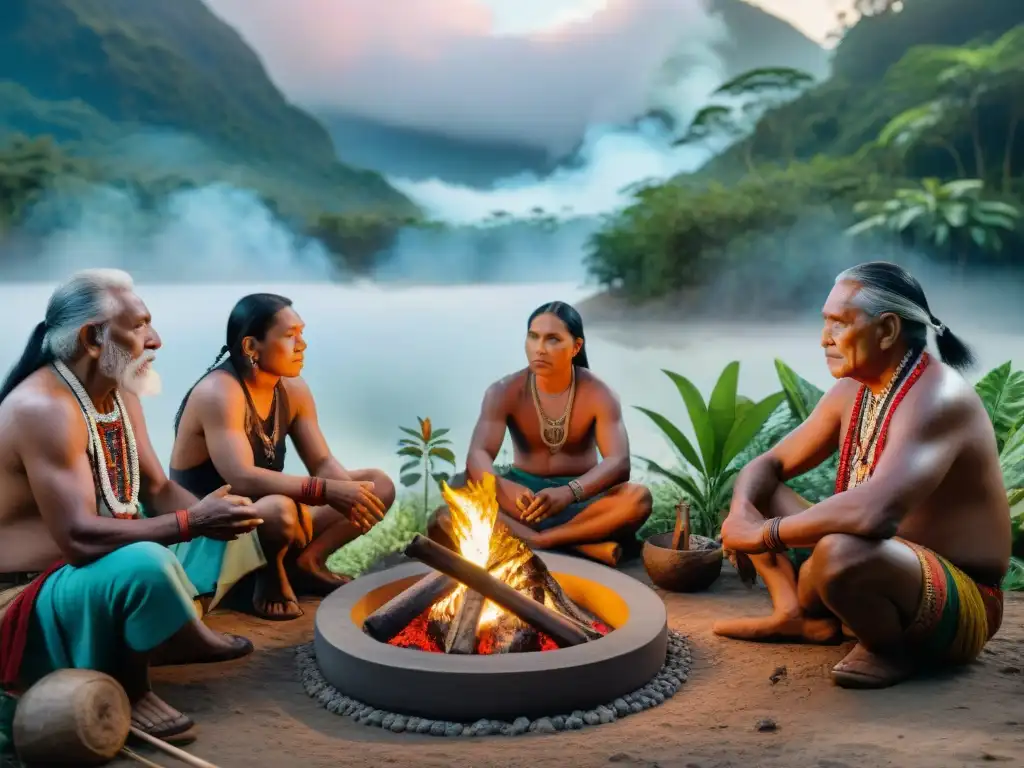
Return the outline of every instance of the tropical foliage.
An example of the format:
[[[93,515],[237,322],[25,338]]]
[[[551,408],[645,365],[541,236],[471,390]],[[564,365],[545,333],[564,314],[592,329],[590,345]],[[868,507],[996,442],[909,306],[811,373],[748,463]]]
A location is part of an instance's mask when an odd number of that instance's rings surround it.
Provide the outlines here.
[[[1022,212],[1017,205],[982,197],[983,183],[980,179],[965,179],[943,183],[937,178],[925,178],[919,187],[897,190],[892,199],[861,201],[854,206],[854,211],[864,218],[857,224],[847,229],[847,234],[853,236],[876,230],[885,230],[908,244],[928,247],[954,255],[962,271],[972,245],[984,252],[1003,251],[1003,238],[1017,229]]]
[[[885,40],[887,65],[870,77],[851,78],[838,74],[818,85],[794,70],[765,68],[740,75],[719,88],[711,104],[699,111],[678,142],[723,149],[696,173],[636,187],[631,204],[605,220],[588,245],[588,268],[599,283],[634,301],[681,293],[682,302],[701,301],[701,287],[714,285],[713,303],[759,313],[765,306],[747,306],[750,281],[776,280],[758,291],[758,299],[770,309],[790,306],[791,298],[838,266],[877,257],[879,242],[894,259],[907,247],[965,268],[997,259],[1012,267],[1024,266],[1024,233],[1018,212],[1024,199],[1024,138],[1024,13],[982,5],[978,15],[990,25],[977,40],[963,36],[963,10],[944,0],[930,15],[923,0],[905,0],[899,8],[883,0],[857,12],[864,18],[844,32],[835,61],[854,66],[843,50],[849,45],[862,48],[866,33]],[[844,241],[835,235],[852,227],[856,233],[874,229],[874,242]],[[906,44],[895,56],[897,41],[888,31],[898,28]],[[905,25],[908,16],[917,19],[914,29]]]
[[[796,373],[780,359],[775,364],[782,392],[764,401],[773,404],[767,417],[758,419],[760,426],[739,448],[726,465],[714,464],[716,483],[696,483],[688,475],[695,464],[686,454],[697,454],[680,430],[663,417],[641,408],[650,416],[679,451],[678,467],[665,468],[644,459],[653,482],[654,512],[637,534],[638,540],[671,530],[675,520],[674,506],[679,498],[687,498],[699,509],[715,509],[715,513],[701,517],[702,535],[717,536],[720,528],[719,510],[727,507],[731,497],[731,481],[743,466],[775,445],[808,417],[823,393]],[[1015,554],[1021,556],[1024,548],[1024,371],[1014,369],[1009,361],[985,374],[974,387],[993,423],[1007,497],[1010,505]],[[819,502],[833,494],[838,461],[838,451],[818,467],[789,481],[788,485],[809,501]],[[711,408],[704,406],[699,394],[686,382],[688,408],[694,402],[695,424],[701,424],[707,435]],[[1015,556],[1004,584],[1007,589],[1024,589],[1024,560]],[[711,504],[701,507],[709,496],[704,487],[713,487],[716,491]],[[676,374],[668,374],[674,379],[686,380]],[[745,430],[736,430],[736,434],[746,434]],[[657,482],[664,477],[668,482]]]
[[[454,468],[456,463],[455,456],[450,447],[451,441],[445,437],[450,429],[440,429],[434,430],[430,418],[418,418],[419,430],[403,427],[399,427],[407,436],[399,440],[398,456],[408,460],[399,468],[400,481],[404,487],[413,487],[423,481],[423,507],[425,511],[429,507],[430,489],[432,485],[439,487],[452,476],[449,472],[436,469],[435,462],[445,463]]]
[[[706,405],[699,391],[685,376],[669,371],[663,371],[676,387],[685,405],[696,440],[697,449],[678,427],[663,415],[642,407],[636,408],[649,417],[668,439],[680,458],[680,468],[666,469],[650,459],[639,458],[648,470],[675,483],[691,502],[692,533],[714,537],[720,528],[723,511],[727,509],[732,483],[738,470],[734,465],[734,460],[760,430],[770,415],[786,396],[780,391],[756,403],[738,394],[739,362],[732,362],[723,370]]]

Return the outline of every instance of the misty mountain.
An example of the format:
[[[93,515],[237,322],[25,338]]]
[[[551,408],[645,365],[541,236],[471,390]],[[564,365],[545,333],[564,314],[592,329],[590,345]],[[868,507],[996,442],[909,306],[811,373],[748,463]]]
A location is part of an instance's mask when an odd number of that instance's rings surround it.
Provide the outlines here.
[[[375,172],[359,170],[338,161],[330,134],[314,117],[289,102],[269,78],[259,57],[232,27],[216,16],[199,0],[3,0],[0,13],[0,133],[48,134],[81,154],[95,155],[129,136],[155,132],[193,139],[226,166],[256,167],[285,181],[315,182],[345,207],[383,206],[411,210],[411,203]]]
[[[435,178],[447,182],[481,188],[489,187],[497,180],[521,173],[546,174],[559,167],[577,165],[582,136],[575,149],[563,157],[550,157],[546,149],[531,145],[467,140],[427,130],[387,124],[374,119],[324,107],[315,111],[328,129],[341,156],[360,166],[374,169],[389,176],[420,181]],[[829,53],[786,21],[742,0],[708,0],[708,8],[721,18],[728,31],[728,40],[716,45],[715,50],[723,61],[726,79],[753,68],[767,66],[788,66],[803,69],[818,77],[827,76],[829,68]]]
[[[708,8],[722,19],[728,32],[728,40],[715,46],[725,65],[726,77],[730,78],[755,68],[774,66],[791,67],[804,70],[818,78],[827,77],[830,67],[830,53],[791,24],[744,0],[709,0]]]
[[[442,177],[446,182],[484,188],[495,180],[526,171],[545,173],[555,165],[545,149],[530,145],[468,140],[419,129],[390,125],[373,119],[334,110],[314,111],[329,130],[340,155],[364,167],[371,168],[388,176],[419,181]]]

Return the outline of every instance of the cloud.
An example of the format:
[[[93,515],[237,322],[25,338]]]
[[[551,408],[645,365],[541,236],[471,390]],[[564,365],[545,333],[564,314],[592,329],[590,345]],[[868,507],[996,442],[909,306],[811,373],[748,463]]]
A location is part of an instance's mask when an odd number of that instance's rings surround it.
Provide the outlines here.
[[[712,62],[711,44],[723,34],[718,22],[707,15],[702,0],[609,0],[588,19],[569,14],[561,24],[530,35],[492,34],[495,19],[483,0],[406,0],[376,3],[355,0],[207,0],[214,10],[237,29],[261,55],[272,77],[291,98],[307,106],[332,107],[393,124],[436,131],[458,137],[535,144],[559,155],[574,146],[590,124],[627,121],[647,109],[664,61],[681,50],[691,52],[695,62]]]

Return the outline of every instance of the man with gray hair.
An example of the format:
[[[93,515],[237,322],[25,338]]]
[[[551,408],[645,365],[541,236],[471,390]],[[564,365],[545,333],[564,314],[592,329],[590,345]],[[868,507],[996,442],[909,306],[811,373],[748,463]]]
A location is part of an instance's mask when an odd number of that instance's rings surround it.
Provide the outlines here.
[[[133,705],[132,724],[158,738],[188,741],[192,721],[152,694],[148,672],[151,663],[193,663],[234,659],[253,651],[247,639],[214,632],[200,622],[193,600],[195,591],[175,555],[165,546],[202,536],[230,540],[249,534],[259,522],[259,507],[223,488],[200,501],[167,479],[150,443],[138,396],[156,391],[160,385],[152,364],[161,342],[128,274],[114,270],[92,270],[75,274],[52,294],[44,320],[36,326],[23,354],[0,389],[0,673],[4,690],[22,690],[56,668],[85,668],[109,673],[123,685]]]
[[[771,616],[720,621],[712,628],[717,634],[746,640],[830,643],[841,640],[843,627],[859,642],[832,670],[833,682],[844,687],[878,688],[896,684],[924,668],[938,664],[963,664],[975,659],[1000,626],[1002,614],[1001,582],[1009,566],[1011,528],[993,426],[976,392],[957,372],[974,362],[969,349],[932,313],[919,283],[899,265],[873,261],[840,273],[823,309],[824,327],[821,341],[829,370],[838,381],[802,425],[740,472],[722,532],[724,547],[735,554],[739,566],[752,563],[769,591],[774,610]],[[839,447],[840,459],[835,495],[817,504],[808,504],[783,483],[825,461]],[[926,352],[928,328],[934,330],[941,363]]]

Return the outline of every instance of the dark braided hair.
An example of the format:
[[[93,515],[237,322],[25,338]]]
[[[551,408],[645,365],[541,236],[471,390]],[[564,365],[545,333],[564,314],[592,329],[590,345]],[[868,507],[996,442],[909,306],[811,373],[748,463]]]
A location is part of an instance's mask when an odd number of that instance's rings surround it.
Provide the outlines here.
[[[245,296],[237,302],[230,313],[227,325],[226,344],[222,347],[212,363],[187,392],[180,405],[174,420],[174,430],[177,435],[181,418],[189,397],[196,386],[208,375],[221,364],[226,355],[236,376],[241,380],[250,367],[242,347],[243,340],[250,336],[262,341],[273,324],[278,312],[292,305],[292,301],[284,296],[267,293],[257,293]]]

